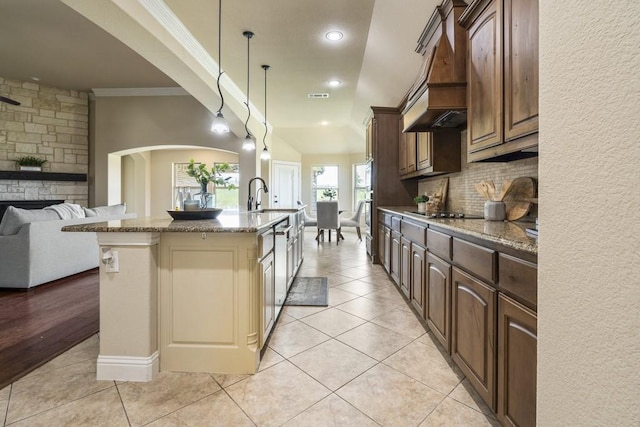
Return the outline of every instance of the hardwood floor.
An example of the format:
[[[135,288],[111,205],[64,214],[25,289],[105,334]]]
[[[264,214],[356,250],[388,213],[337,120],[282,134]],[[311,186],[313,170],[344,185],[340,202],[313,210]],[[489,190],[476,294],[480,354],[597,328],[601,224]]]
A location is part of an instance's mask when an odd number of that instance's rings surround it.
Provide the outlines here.
[[[0,289],[0,389],[23,376],[97,332],[99,328],[99,281],[98,268],[39,286],[28,291]]]

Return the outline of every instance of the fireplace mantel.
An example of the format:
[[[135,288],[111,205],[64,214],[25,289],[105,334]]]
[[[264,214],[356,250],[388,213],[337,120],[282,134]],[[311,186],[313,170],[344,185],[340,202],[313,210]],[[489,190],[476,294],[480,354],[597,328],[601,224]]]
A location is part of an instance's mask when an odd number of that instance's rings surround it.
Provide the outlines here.
[[[64,181],[87,182],[87,174],[79,173],[42,172],[29,171],[0,171],[0,180],[29,180],[52,181]]]

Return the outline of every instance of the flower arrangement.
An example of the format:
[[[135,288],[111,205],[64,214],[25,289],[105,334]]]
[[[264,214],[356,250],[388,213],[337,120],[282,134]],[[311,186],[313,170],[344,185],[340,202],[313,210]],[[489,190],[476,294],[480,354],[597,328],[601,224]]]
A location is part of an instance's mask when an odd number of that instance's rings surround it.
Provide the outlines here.
[[[221,173],[231,171],[231,166],[227,163],[218,163],[209,169],[208,170],[206,164],[202,163],[196,165],[195,161],[191,159],[186,171],[187,175],[194,178],[203,188],[210,182],[217,186],[232,189],[236,188],[235,185],[228,182],[232,177],[223,178]]]
[[[325,198],[329,198],[327,199],[332,200],[337,196],[337,193],[335,189],[326,189],[322,192],[322,196]]]

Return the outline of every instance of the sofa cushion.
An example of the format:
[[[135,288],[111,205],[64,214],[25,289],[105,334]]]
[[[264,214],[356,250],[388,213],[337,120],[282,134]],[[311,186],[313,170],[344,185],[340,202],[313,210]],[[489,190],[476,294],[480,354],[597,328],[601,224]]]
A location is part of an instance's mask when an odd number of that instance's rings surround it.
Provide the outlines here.
[[[33,222],[55,220],[59,220],[58,214],[53,210],[38,209],[30,210],[18,208],[10,205],[5,212],[1,222],[0,223],[0,235],[12,235],[17,233],[24,224]]]
[[[126,210],[126,203],[114,205],[108,206],[103,206],[91,208],[84,208],[85,213],[86,217],[107,216],[113,216],[124,215]]]
[[[79,205],[70,203],[63,203],[49,206],[44,208],[46,210],[51,210],[55,211],[62,220],[78,218],[84,218],[86,215],[83,207]]]

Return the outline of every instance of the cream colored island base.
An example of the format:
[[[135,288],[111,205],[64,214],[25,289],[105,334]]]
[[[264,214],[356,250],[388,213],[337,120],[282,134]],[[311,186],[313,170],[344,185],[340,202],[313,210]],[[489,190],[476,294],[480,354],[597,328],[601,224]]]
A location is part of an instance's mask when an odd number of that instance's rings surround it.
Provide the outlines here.
[[[193,233],[98,232],[98,241],[102,251],[107,249],[118,253],[119,272],[107,272],[107,265],[100,266],[100,355],[98,359],[97,378],[113,380],[150,381],[158,371],[207,372],[241,374],[255,374],[259,363],[261,347],[264,341],[260,328],[262,308],[261,281],[263,273],[258,260],[258,238],[256,233]]]

